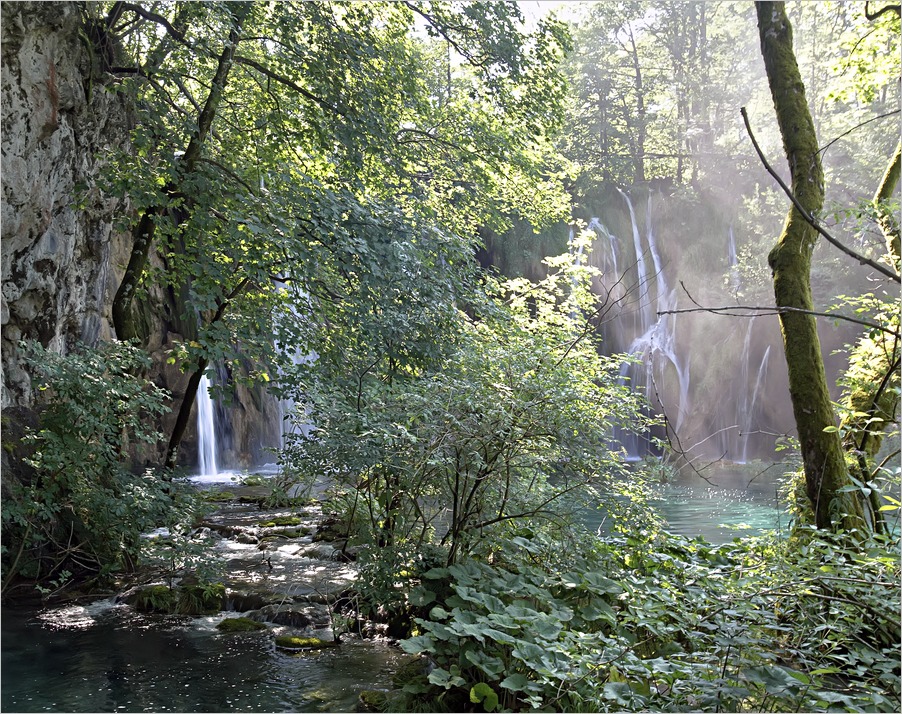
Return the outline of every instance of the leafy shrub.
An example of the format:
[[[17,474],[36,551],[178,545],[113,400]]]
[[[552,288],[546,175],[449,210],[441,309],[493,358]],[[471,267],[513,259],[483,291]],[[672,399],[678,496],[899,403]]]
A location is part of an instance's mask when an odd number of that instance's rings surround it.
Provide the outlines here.
[[[667,535],[604,541],[594,554],[573,558],[569,570],[543,568],[535,564],[536,542],[516,538],[495,565],[471,561],[429,571],[410,599],[429,609],[428,616],[417,620],[421,633],[401,643],[406,652],[428,656],[436,667],[403,687],[406,706],[477,710],[633,711],[896,711],[900,702],[898,580],[898,543],[877,537],[862,551],[836,537],[817,533],[802,547],[768,538],[742,540],[721,546]]]
[[[27,462],[35,470],[32,478],[8,482],[2,517],[4,552],[4,590],[17,575],[33,581],[49,581],[65,569],[77,576],[102,575],[133,567],[141,545],[141,534],[159,525],[171,522],[176,504],[185,503],[174,486],[149,471],[133,474],[126,467],[130,448],[143,444],[152,445],[161,437],[151,425],[166,411],[163,391],[138,376],[148,365],[147,357],[137,348],[115,342],[61,356],[45,350],[39,344],[22,345],[26,361],[37,376],[39,426],[29,429],[23,438],[32,453]]]
[[[604,310],[590,293],[591,269],[574,265],[570,255],[548,260],[552,274],[538,284],[517,280],[499,284],[486,277],[468,314],[457,308],[456,285],[418,285],[420,293],[431,287],[447,304],[411,306],[408,302],[371,296],[376,305],[354,305],[331,317],[346,328],[338,335],[333,328],[311,344],[319,358],[296,366],[296,383],[305,389],[291,396],[308,407],[316,428],[312,435],[290,437],[283,458],[294,472],[332,476],[344,505],[342,518],[361,542],[417,550],[432,542],[445,548],[447,564],[475,552],[522,523],[563,521],[565,515],[603,500],[608,511],[639,518],[642,490],[631,481],[611,436],[613,429],[642,430],[646,425],[638,399],[619,378],[622,357],[601,357],[594,336],[594,317]]]

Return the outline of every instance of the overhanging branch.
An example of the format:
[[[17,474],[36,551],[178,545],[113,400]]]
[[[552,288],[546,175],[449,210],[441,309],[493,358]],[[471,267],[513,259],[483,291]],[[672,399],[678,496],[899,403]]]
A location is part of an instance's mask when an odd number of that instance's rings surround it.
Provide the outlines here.
[[[775,179],[801,216],[808,223],[831,244],[847,255],[855,259],[860,263],[870,267],[898,283],[902,283],[902,277],[890,269],[858,253],[845,245],[825,230],[805,209],[798,201],[790,189],[775,170],[771,167],[758,144],[750,126],[746,108],[742,107],[740,111],[750,138],[757,154],[767,172]]]
[[[347,119],[347,113],[312,93],[287,77],[280,75],[259,62],[250,58],[240,55],[235,55],[234,60],[235,62],[252,68],[279,83],[290,88],[299,94],[326,109]]]
[[[755,317],[765,314],[781,314],[793,312],[844,321],[868,327],[899,338],[900,334],[899,330],[890,328],[873,322],[837,313],[828,313],[787,306],[761,306],[739,305],[711,307],[702,305],[695,300],[681,280],[680,285],[693,304],[698,307],[658,311],[656,315],[702,312],[734,317]]]

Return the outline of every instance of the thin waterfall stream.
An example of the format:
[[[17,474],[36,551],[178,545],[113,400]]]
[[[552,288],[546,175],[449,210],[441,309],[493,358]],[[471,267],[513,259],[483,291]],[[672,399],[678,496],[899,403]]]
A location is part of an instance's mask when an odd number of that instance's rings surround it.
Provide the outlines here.
[[[213,400],[210,394],[211,382],[205,373],[201,378],[198,388],[197,397],[198,467],[201,476],[210,477],[218,476],[219,472],[217,460],[217,434]]]

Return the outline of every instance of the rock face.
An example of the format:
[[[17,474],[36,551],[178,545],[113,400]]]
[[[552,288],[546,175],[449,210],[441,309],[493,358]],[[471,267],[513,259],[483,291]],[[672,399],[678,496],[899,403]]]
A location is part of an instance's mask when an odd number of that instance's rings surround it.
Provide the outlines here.
[[[115,229],[116,220],[130,215],[129,201],[102,195],[95,183],[104,170],[104,154],[114,149],[128,149],[133,119],[129,95],[117,91],[117,78],[101,72],[84,27],[101,6],[93,3],[55,2],[6,2],[2,3],[2,247],[2,367],[3,371],[2,406],[30,407],[34,401],[30,378],[17,346],[21,339],[40,341],[48,349],[64,354],[80,343],[91,345],[114,338],[110,307],[129,256],[131,236]],[[267,393],[241,388],[221,421],[228,426],[229,442],[220,462],[226,466],[247,466],[274,458],[264,448],[279,445],[279,403]],[[154,364],[149,378],[172,393],[173,412],[159,425],[164,434],[170,432],[189,377],[167,361],[168,351],[176,342],[192,338],[167,320],[167,311],[151,305],[145,312],[151,321],[147,347]],[[189,466],[197,461],[194,419],[181,448],[181,463]],[[150,302],[162,305],[166,297],[150,290]],[[161,453],[149,455],[150,462],[163,458]]]
[[[85,198],[83,210],[75,207],[77,185],[90,185],[102,167],[95,157],[101,150],[127,145],[130,121],[126,100],[103,85],[93,86],[88,99],[90,56],[79,38],[80,12],[74,3],[2,3],[2,315],[3,406],[32,403],[31,387],[16,346],[20,338],[34,339],[61,353],[80,341],[89,344],[112,337],[107,311],[114,285],[110,275],[116,247],[124,243],[113,231],[112,218],[129,207],[93,192]]]

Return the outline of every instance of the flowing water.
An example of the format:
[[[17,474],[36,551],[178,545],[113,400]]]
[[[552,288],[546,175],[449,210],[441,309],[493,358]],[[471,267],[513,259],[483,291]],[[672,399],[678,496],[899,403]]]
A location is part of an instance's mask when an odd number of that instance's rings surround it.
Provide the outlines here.
[[[347,642],[340,647],[296,656],[278,651],[265,633],[223,634],[213,628],[219,618],[181,618],[138,615],[130,608],[106,601],[85,607],[71,606],[28,613],[4,608],[2,620],[2,712],[208,712],[353,711],[360,690],[388,688],[392,671],[403,654],[385,643]]]
[[[349,641],[337,648],[295,656],[275,649],[270,633],[224,634],[214,628],[224,615],[196,618],[139,614],[128,606],[102,601],[86,606],[73,605],[35,610],[2,609],[2,695],[0,709],[5,712],[135,712],[152,711],[205,712],[352,711],[362,689],[389,689],[391,675],[405,654],[383,642]],[[779,527],[787,521],[776,502],[776,476],[782,469],[756,470],[747,466],[704,474],[707,481],[693,474],[682,474],[661,487],[657,505],[672,532],[719,542]],[[597,513],[586,518],[591,528],[600,526]],[[255,554],[256,546],[245,546]]]
[[[215,425],[214,404],[209,391],[211,385],[207,376],[203,375],[200,380],[197,393],[197,419],[198,441],[198,465],[201,475],[215,477],[218,473],[218,462],[217,432]]]

